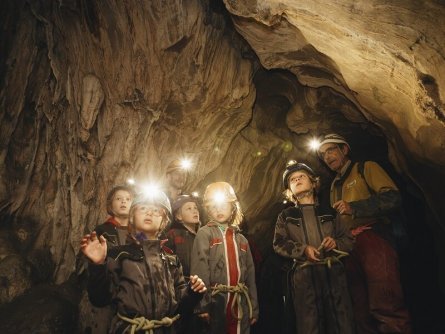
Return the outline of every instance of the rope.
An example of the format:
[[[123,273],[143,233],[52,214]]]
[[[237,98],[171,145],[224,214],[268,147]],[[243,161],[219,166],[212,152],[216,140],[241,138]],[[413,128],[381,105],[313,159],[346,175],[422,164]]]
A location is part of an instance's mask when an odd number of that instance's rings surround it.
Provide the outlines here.
[[[144,330],[146,334],[152,334],[155,332],[152,330],[162,327],[170,327],[175,321],[179,319],[180,315],[179,314],[171,318],[169,317],[165,317],[160,320],[149,320],[144,317],[128,318],[118,313],[118,317],[123,320],[131,324],[131,329],[130,333],[133,334],[140,330]]]
[[[340,259],[344,257],[349,255],[349,253],[335,249],[331,250],[338,255],[329,256],[324,258],[317,262],[306,261],[302,263],[299,267],[300,269],[306,267],[306,266],[317,265],[326,265],[329,269],[331,268],[333,263],[341,263]],[[322,245],[316,250],[320,251],[322,249]]]
[[[241,304],[241,299],[243,295],[247,302],[249,309],[249,319],[252,319],[253,315],[253,309],[251,301],[248,292],[248,287],[243,283],[239,283],[235,286],[231,286],[220,284],[216,284],[213,288],[212,286],[212,291],[211,295],[212,297],[220,293],[235,293],[234,297],[231,303],[231,312],[233,317],[239,321],[242,319],[243,315]],[[240,316],[238,317],[235,313],[235,307],[237,307],[239,311]]]

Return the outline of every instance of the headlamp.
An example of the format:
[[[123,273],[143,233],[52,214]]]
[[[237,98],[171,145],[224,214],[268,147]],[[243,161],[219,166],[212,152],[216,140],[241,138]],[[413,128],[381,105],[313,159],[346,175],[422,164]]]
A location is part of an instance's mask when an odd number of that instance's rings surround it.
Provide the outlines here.
[[[222,192],[216,192],[213,196],[213,201],[216,203],[220,204],[226,202],[226,197],[224,193]]]
[[[189,170],[191,168],[192,164],[190,160],[188,159],[182,159],[181,162],[181,168],[185,170]]]
[[[319,149],[320,145],[320,140],[316,138],[312,138],[314,139],[311,139],[308,145],[309,145],[310,149],[314,150],[312,151],[317,151]]]

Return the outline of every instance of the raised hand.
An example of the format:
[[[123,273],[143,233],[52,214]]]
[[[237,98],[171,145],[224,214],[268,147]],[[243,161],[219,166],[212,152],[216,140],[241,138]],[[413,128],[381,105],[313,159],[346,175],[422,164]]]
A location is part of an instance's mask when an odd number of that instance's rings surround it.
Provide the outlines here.
[[[105,261],[107,253],[107,245],[106,240],[103,236],[97,237],[96,232],[93,232],[84,236],[81,241],[81,250],[84,255],[91,261],[96,264],[103,264]]]

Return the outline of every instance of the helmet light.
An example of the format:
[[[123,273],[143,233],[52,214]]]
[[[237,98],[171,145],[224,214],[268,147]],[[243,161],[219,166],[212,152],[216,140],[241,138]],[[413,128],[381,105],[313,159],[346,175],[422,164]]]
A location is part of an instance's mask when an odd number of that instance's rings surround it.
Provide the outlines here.
[[[181,162],[181,168],[185,170],[189,170],[192,166],[192,162],[188,159],[182,159]]]
[[[319,149],[320,145],[320,140],[316,138],[314,138],[310,140],[308,146],[309,144],[310,149],[314,151],[317,151]]]
[[[213,195],[213,199],[216,203],[220,204],[226,202],[227,200],[225,194],[222,192],[219,191],[217,192]]]

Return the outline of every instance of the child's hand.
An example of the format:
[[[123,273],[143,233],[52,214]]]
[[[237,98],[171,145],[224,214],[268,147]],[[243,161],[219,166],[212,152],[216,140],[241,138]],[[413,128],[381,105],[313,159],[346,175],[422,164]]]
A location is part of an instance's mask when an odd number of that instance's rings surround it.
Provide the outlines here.
[[[203,293],[207,291],[207,289],[204,282],[196,275],[192,275],[191,277],[190,275],[190,283],[191,287],[194,292]]]
[[[97,237],[96,232],[93,232],[84,236],[81,241],[81,250],[85,256],[89,258],[93,263],[98,264],[102,264],[105,262],[107,251],[107,245],[106,240],[103,236]]]
[[[250,321],[250,325],[254,325],[257,321],[257,319],[255,318],[251,318]]]
[[[332,237],[325,237],[322,242],[321,245],[326,251],[329,251],[337,247],[336,242]]]
[[[209,313],[200,313],[202,314],[198,314],[199,319],[200,318],[207,323],[211,322],[210,321],[210,317]]]
[[[321,260],[316,256],[320,256],[320,252],[314,247],[309,245],[305,248],[304,253],[309,261],[313,262],[317,262]]]

